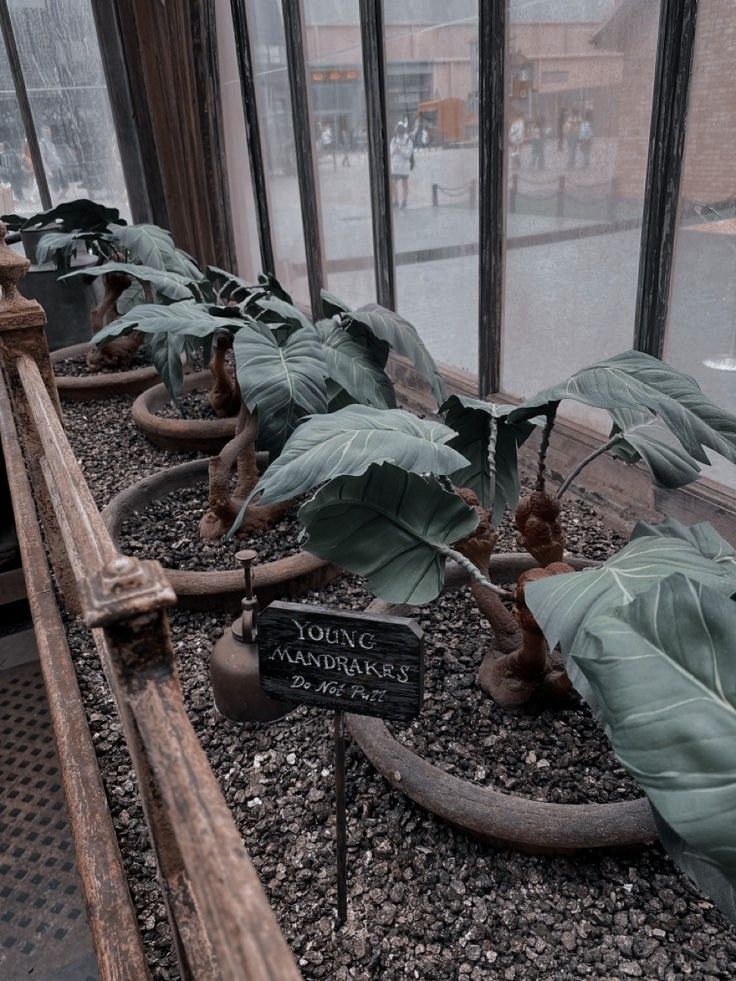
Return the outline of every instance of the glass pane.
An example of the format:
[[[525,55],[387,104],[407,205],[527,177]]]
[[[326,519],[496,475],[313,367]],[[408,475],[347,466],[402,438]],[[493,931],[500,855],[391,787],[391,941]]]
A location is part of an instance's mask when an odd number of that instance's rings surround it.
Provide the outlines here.
[[[699,6],[680,199],[679,214],[664,357],[676,367],[693,375],[708,395],[721,406],[736,413],[736,163],[736,104],[733,93],[734,32],[724,28],[723,12],[719,4],[707,0]],[[736,467],[718,458],[710,476],[736,487]]]
[[[523,398],[592,362],[632,347],[640,240],[659,12],[659,2],[633,0],[621,5],[612,0],[530,3],[526,0],[511,0],[507,64],[507,181],[506,277],[502,359],[502,390],[510,395]],[[595,427],[595,413],[568,402],[562,410]]]
[[[437,0],[386,0],[384,7],[388,125],[392,139],[391,160],[398,310],[416,325],[433,356],[442,363],[477,375],[478,269],[478,212],[476,203],[478,172],[478,6],[476,0],[456,0],[451,4]]]
[[[309,86],[325,256],[327,288],[354,307],[375,300],[375,285],[368,156],[367,151],[365,94],[363,76],[358,0],[303,0]]]
[[[250,0],[247,6],[248,22],[256,82],[258,111],[271,218],[271,230],[276,266],[276,274],[298,302],[309,306],[304,239],[296,165],[296,158],[282,13],[280,0]]]
[[[130,218],[127,196],[90,0],[10,0],[9,5],[21,62],[51,193],[54,203],[81,197],[88,197],[119,208],[124,217]]]
[[[254,281],[261,269],[258,228],[246,137],[241,88],[232,22],[232,10],[230,0],[216,0],[216,14],[221,104],[231,212],[239,275],[250,281]]]
[[[0,36],[0,214],[18,213],[27,215],[41,210],[41,202],[34,175],[30,156],[7,57],[5,46]]]

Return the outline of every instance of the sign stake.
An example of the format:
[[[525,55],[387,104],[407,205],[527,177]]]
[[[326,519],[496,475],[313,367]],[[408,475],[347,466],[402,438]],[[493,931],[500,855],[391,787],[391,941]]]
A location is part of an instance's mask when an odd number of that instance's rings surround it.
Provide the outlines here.
[[[343,711],[336,710],[334,717],[335,771],[336,806],[337,881],[337,900],[338,922],[343,925],[347,919],[347,829],[346,806],[345,736],[345,720]]]

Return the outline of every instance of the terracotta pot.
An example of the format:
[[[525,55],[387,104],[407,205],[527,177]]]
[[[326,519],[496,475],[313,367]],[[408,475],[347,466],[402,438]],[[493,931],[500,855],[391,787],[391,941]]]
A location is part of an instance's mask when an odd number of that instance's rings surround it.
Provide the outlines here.
[[[155,413],[170,402],[170,395],[163,384],[158,384],[139,395],[132,406],[132,417],[134,422],[154,444],[164,449],[179,452],[199,452],[215,455],[235,435],[236,417],[205,419],[164,418]],[[207,370],[191,374],[184,380],[183,394],[198,390],[208,391],[212,383],[212,374]]]
[[[655,824],[646,798],[606,804],[556,804],[519,797],[476,785],[452,775],[423,759],[396,739],[382,720],[362,716],[348,715],[350,732],[369,760],[395,788],[448,824],[486,843],[529,853],[563,854],[591,848],[615,848],[647,845],[657,840]],[[536,565],[530,555],[502,553],[491,557],[489,577],[496,582],[514,581],[521,572]],[[445,590],[455,589],[468,581],[466,572],[452,562],[449,566]],[[407,615],[409,608],[376,601],[368,607],[368,612]],[[597,564],[566,556],[565,561],[578,568]]]
[[[57,388],[60,398],[76,401],[96,401],[119,395],[135,395],[156,384],[160,378],[154,366],[146,366],[141,368],[126,371],[103,373],[94,373],[84,376],[71,376],[55,375]],[[88,342],[57,349],[51,353],[52,364],[56,364],[66,358],[85,356],[90,347]]]
[[[137,482],[114,497],[101,514],[116,545],[122,524],[136,511],[144,510],[148,504],[180,489],[188,488],[206,482],[208,471],[208,459],[199,459],[162,470]],[[339,572],[338,568],[304,551],[294,555],[254,566],[253,571],[254,590],[262,609],[275,599],[296,598],[331,581]],[[188,609],[225,611],[238,613],[244,592],[244,577],[241,569],[221,571],[196,571],[167,569],[166,575],[178,598],[178,605]],[[266,464],[266,454],[258,454],[260,463]]]

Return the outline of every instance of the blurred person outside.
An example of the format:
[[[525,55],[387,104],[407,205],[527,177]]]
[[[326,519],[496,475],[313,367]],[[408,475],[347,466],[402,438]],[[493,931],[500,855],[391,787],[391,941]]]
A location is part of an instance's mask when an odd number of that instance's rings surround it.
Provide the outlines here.
[[[568,169],[575,169],[579,142],[579,135],[581,123],[580,117],[576,112],[568,118],[566,125],[566,136],[568,152],[568,158],[567,163]]]
[[[525,134],[524,119],[520,115],[511,124],[509,131],[510,155],[512,169],[518,170],[521,164],[521,155]]]
[[[531,133],[531,168],[542,170],[545,168],[545,123],[543,119],[537,119],[533,125]]]
[[[410,173],[414,165],[414,144],[409,134],[407,125],[403,121],[396,124],[395,132],[390,144],[390,160],[392,203],[406,209],[408,194],[408,181]]]
[[[588,168],[590,164],[593,137],[593,133],[590,110],[587,110],[580,124],[578,137],[583,163],[582,165],[584,169]]]

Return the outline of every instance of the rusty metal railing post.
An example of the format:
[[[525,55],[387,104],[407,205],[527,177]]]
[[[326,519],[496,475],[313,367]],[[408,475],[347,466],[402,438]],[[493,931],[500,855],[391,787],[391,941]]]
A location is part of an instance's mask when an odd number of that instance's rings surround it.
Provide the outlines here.
[[[57,413],[61,419],[61,409],[45,332],[46,316],[39,302],[23,297],[18,288],[18,283],[27,273],[30,263],[28,259],[12,250],[5,241],[7,226],[0,220],[0,368],[4,373],[18,423],[19,433],[35,493],[39,511],[66,608],[71,612],[78,612],[78,599],[66,552],[61,544],[58,525],[40,470],[42,451],[23,388],[18,377],[17,362],[23,354],[35,362]]]

